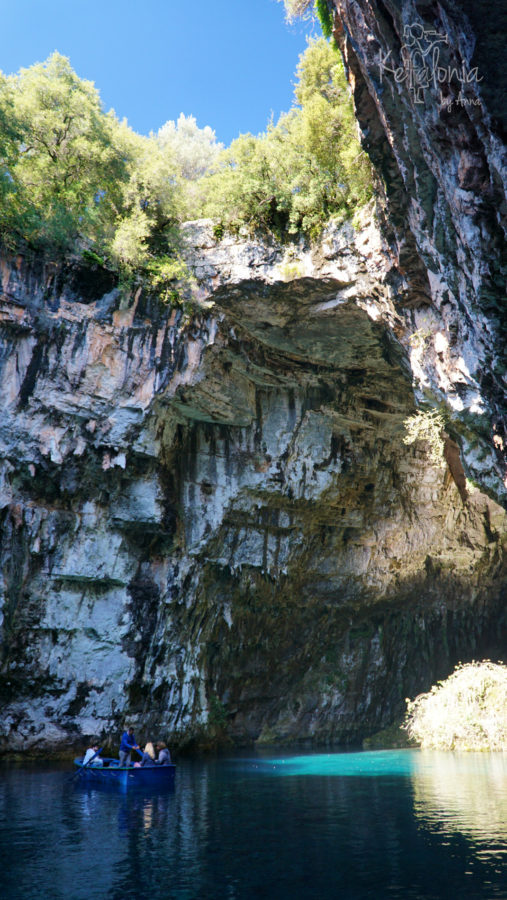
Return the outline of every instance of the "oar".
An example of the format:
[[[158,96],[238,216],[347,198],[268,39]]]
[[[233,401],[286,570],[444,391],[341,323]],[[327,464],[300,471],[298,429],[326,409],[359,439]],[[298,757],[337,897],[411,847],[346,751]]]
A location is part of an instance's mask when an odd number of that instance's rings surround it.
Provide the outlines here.
[[[144,759],[144,752],[138,747],[133,747],[132,749],[136,750],[142,759],[143,757]]]
[[[141,757],[144,757],[144,754],[142,750],[141,751],[139,747],[132,747],[131,750],[136,750],[136,752],[138,752]],[[90,761],[91,763],[91,760]]]
[[[72,777],[71,780],[82,774],[84,768],[87,768],[98,755],[102,752],[102,748],[100,748],[88,761],[84,766],[80,766],[77,771]]]
[[[138,752],[141,758],[144,759],[145,755],[145,753],[138,747],[133,747],[132,749],[136,750],[136,752]]]

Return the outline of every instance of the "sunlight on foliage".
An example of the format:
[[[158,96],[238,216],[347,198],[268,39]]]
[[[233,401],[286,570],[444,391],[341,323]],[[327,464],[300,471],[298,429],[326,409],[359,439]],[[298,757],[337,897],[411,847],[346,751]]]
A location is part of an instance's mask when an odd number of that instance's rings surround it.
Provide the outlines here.
[[[21,243],[59,259],[71,253],[117,272],[122,284],[145,283],[172,302],[177,292],[176,283],[189,276],[182,272],[180,223],[204,216],[213,217],[216,236],[245,227],[274,232],[281,240],[300,231],[314,237],[332,216],[349,217],[371,197],[370,165],[358,142],[349,91],[339,57],[324,39],[310,41],[298,64],[294,106],[261,136],[242,135],[224,150],[210,127],[199,128],[194,117],[182,115],[148,137],[135,133],[125,120],[120,122],[113,111],[105,113],[95,84],[79,78],[66,58],[57,53],[15,75],[0,77],[0,240],[12,249]]]
[[[428,411],[417,411],[415,415],[408,417],[404,422],[406,433],[403,439],[403,443],[407,445],[411,445],[419,441],[424,442],[428,445],[429,451],[429,459],[431,463],[439,467],[445,467],[445,462],[443,457],[444,447],[444,441],[442,435],[445,427],[445,423],[442,415],[436,410],[433,409]]]
[[[166,256],[159,257],[150,261],[147,266],[147,270],[150,279],[150,283],[156,290],[162,300],[171,305],[178,305],[184,300],[193,282],[192,277],[185,262],[181,256],[177,255],[172,257]]]
[[[279,0],[283,2],[286,10],[287,18],[291,21],[296,18],[306,15],[314,7],[314,0]]]
[[[407,700],[407,715],[405,727],[410,737],[426,749],[463,750],[507,750],[507,666],[485,661],[459,666],[450,677],[434,686],[430,692],[421,695],[413,701]]]
[[[298,18],[302,18],[306,19],[315,15],[318,19],[320,23],[324,37],[328,39],[332,37],[333,23],[331,9],[331,4],[326,0],[281,0],[285,6],[287,21],[292,22]]]
[[[145,262],[147,257],[147,242],[150,232],[150,228],[147,216],[141,210],[135,209],[130,216],[122,219],[119,223],[111,244],[111,254],[113,259],[120,264],[128,268],[136,268]]]
[[[316,235],[332,215],[351,216],[357,206],[367,202],[371,195],[371,171],[369,162],[359,143],[351,101],[341,61],[325,39],[310,40],[307,50],[300,58],[297,72],[298,80],[295,90],[296,104],[261,136],[242,135],[218,157],[216,171],[205,180],[207,199],[203,208],[204,214],[221,222],[226,228],[237,230],[243,225],[270,230],[281,236],[302,231],[311,236]]]
[[[204,176],[211,168],[218,154],[223,148],[223,144],[217,143],[215,133],[208,125],[203,128],[198,127],[194,116],[186,116],[182,113],[178,118],[177,122],[168,121],[161,127],[156,136],[157,141],[163,149],[169,151],[179,174],[183,179],[192,180]]]
[[[136,134],[125,121],[119,122],[113,112],[104,113],[98,92],[93,84],[78,77],[65,57],[55,52],[47,61],[8,77],[0,76],[0,235],[4,243],[12,244],[19,239],[56,257],[81,250],[88,260],[91,254],[124,277],[137,271],[141,277],[151,259],[172,253],[177,242],[177,228],[187,201],[183,191],[182,150],[172,146],[169,134],[163,139]],[[192,120],[193,146],[200,135]],[[209,134],[205,131],[204,141],[210,143]]]
[[[216,141],[216,134],[208,125],[203,128],[198,127],[195,117],[181,114],[176,122],[168,121],[157,133],[156,140],[163,153],[171,158],[175,167],[175,175],[180,188],[180,219],[195,217],[203,203],[205,196],[202,179],[211,171],[219,153],[224,149],[224,145]]]
[[[1,108],[10,107],[11,137],[2,130],[2,172],[7,173],[10,187],[0,213],[0,230],[19,230],[28,241],[42,240],[46,244],[64,249],[73,245],[78,235],[86,231],[95,237],[101,235],[114,213],[118,197],[116,186],[125,176],[125,162],[115,148],[113,136],[114,121],[103,113],[98,93],[92,83],[78,78],[67,59],[55,53],[45,62],[20,71],[19,75],[6,78],[0,84]],[[12,147],[13,133],[17,139]]]

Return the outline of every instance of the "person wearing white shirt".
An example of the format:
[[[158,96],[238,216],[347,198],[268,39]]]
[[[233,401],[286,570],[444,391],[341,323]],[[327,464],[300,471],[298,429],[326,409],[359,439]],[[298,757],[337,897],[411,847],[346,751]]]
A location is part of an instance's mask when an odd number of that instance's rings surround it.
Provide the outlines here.
[[[82,763],[83,767],[89,763],[91,767],[92,766],[103,766],[103,760],[98,756],[96,756],[99,750],[98,745],[93,745],[87,749]],[[91,763],[90,760],[94,760]]]

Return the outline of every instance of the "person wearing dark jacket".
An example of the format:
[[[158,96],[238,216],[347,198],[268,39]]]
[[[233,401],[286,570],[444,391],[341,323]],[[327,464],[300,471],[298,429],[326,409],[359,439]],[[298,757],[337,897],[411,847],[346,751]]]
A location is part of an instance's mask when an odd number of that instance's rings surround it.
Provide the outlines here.
[[[155,766],[155,753],[152,742],[148,742],[145,747],[142,753],[142,757],[141,761],[139,765],[142,767],[149,766]]]
[[[156,764],[161,765],[167,765],[171,764],[171,757],[170,752],[166,745],[163,741],[157,741],[156,748],[158,752],[158,757],[156,760]]]
[[[128,727],[122,735],[120,746],[119,755],[120,766],[131,766],[131,753],[132,749],[140,750],[134,735],[134,730],[132,727]]]

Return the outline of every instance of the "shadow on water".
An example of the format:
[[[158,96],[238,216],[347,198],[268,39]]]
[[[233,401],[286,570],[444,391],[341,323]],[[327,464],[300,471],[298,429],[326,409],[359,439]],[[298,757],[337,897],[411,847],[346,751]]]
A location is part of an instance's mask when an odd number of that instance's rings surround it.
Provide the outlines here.
[[[464,755],[424,753],[416,751],[383,751],[374,753],[239,756],[211,761],[183,761],[178,767],[174,790],[119,792],[101,785],[68,784],[68,772],[0,767],[0,813],[9,826],[0,832],[3,894],[11,900],[124,900],[214,900],[268,898],[274,900],[442,900],[453,897],[462,900],[507,900],[507,757],[498,754]]]

